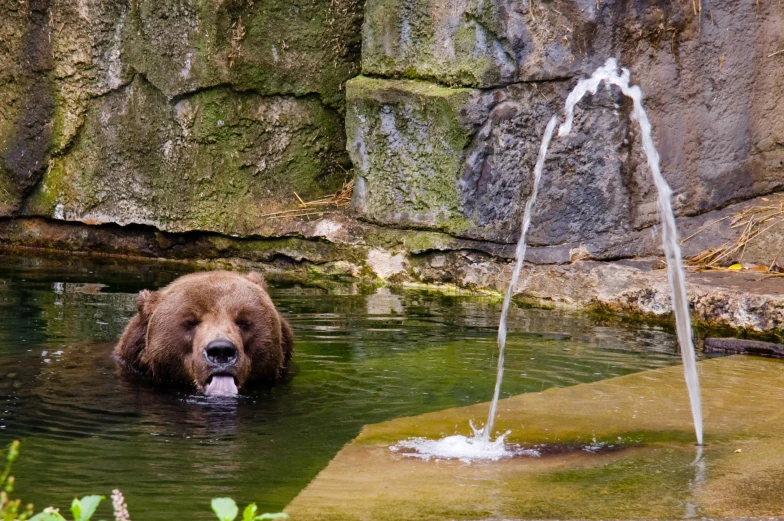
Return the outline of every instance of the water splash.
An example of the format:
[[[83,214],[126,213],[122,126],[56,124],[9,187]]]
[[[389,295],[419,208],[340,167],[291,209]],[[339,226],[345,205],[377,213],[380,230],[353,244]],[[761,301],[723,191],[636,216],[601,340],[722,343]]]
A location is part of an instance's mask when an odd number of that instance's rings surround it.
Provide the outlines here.
[[[574,114],[574,108],[586,93],[595,94],[602,81],[619,87],[622,93],[633,101],[632,118],[639,123],[642,139],[642,143],[658,194],[657,202],[662,228],[662,241],[668,268],[668,278],[672,296],[672,302],[676,323],[677,336],[679,341],[697,441],[701,446],[703,442],[703,433],[700,388],[696,365],[696,358],[693,340],[681,253],[675,219],[671,204],[672,191],[660,171],[660,158],[652,140],[651,125],[642,104],[642,93],[639,87],[629,85],[630,74],[628,69],[623,68],[619,75],[617,62],[611,58],[589,78],[581,80],[567,98],[565,109],[565,120],[559,128],[559,137],[567,135],[571,130]]]
[[[505,442],[505,438],[511,431],[501,434],[493,441],[488,441],[485,436],[486,429],[477,429],[471,422],[472,436],[455,435],[436,440],[418,437],[398,442],[389,449],[405,456],[429,461],[433,459],[456,459],[468,463],[474,461],[497,461],[517,456],[540,457],[540,452],[534,449],[525,449],[518,447],[510,447]]]

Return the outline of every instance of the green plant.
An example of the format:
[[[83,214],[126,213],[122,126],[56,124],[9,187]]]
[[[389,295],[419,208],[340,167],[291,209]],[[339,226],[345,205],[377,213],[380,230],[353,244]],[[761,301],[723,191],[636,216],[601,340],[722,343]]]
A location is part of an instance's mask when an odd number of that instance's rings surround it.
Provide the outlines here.
[[[89,521],[100,503],[106,497],[97,495],[86,496],[81,499],[74,498],[71,507],[71,511],[74,521]],[[29,521],[67,521],[59,512],[59,510],[51,507],[49,507],[32,517]],[[30,506],[32,511],[32,504]]]
[[[220,521],[234,521],[239,513],[239,509],[235,501],[230,498],[214,498],[211,503],[212,508]],[[258,514],[258,509],[255,503],[251,503],[243,511],[242,521],[261,521],[291,519],[286,513],[272,513]]]
[[[33,513],[33,504],[27,504],[24,510],[20,511],[21,503],[20,499],[11,500],[9,496],[13,491],[15,480],[10,474],[12,466],[19,454],[20,441],[14,441],[10,445],[6,455],[6,464],[2,474],[0,474],[0,489],[0,518],[4,521],[12,521],[16,520],[23,521],[29,518]]]
[[[48,507],[36,515],[33,515],[34,508],[32,504],[28,504],[21,510],[21,499],[10,500],[9,496],[13,491],[15,481],[14,477],[10,475],[12,466],[19,455],[20,441],[13,441],[9,447],[6,456],[6,465],[0,477],[0,521],[68,521],[56,508]],[[88,495],[80,499],[76,498],[72,502],[70,510],[74,521],[90,521],[100,503],[106,497],[99,495]],[[211,504],[213,510],[221,521],[234,521],[238,514],[239,510],[234,500],[227,498],[214,498]],[[242,521],[265,521],[290,519],[286,513],[258,514],[256,503],[251,503],[243,511]],[[115,489],[112,494],[112,504],[116,521],[130,521],[127,506],[121,492]]]

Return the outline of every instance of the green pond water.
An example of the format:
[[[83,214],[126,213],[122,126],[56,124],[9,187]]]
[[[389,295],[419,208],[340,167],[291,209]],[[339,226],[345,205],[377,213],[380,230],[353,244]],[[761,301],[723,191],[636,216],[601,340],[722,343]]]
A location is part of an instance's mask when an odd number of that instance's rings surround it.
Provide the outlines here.
[[[182,266],[84,258],[52,259],[0,255],[0,443],[22,440],[22,454],[15,467],[17,495],[41,508],[51,504],[65,509],[74,496],[123,490],[134,520],[213,519],[208,505],[212,497],[231,496],[241,505],[254,500],[262,511],[279,511],[295,497],[366,424],[484,402],[490,398],[495,375],[496,331],[500,300],[346,283],[323,285],[271,283],[270,292],[281,313],[290,321],[295,333],[297,374],[289,382],[270,389],[256,389],[237,399],[209,399],[177,389],[159,389],[120,373],[110,355],[112,345],[135,312],[134,295],[143,288],[157,289],[189,270]],[[517,307],[511,313],[503,396],[596,381],[680,363],[673,334],[662,328],[557,311]],[[99,519],[112,517],[107,503],[99,511]]]

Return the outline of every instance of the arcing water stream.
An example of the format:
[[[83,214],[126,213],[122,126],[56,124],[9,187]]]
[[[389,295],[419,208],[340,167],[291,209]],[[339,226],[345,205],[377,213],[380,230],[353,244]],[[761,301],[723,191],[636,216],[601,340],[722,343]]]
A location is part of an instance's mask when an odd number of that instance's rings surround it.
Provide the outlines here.
[[[565,106],[565,119],[559,128],[558,137],[567,136],[571,131],[575,106],[588,93],[595,94],[602,83],[619,87],[622,93],[633,101],[632,118],[639,122],[643,147],[658,193],[658,208],[662,225],[662,240],[666,259],[678,340],[681,347],[686,382],[689,395],[698,445],[703,444],[702,412],[700,390],[685,283],[685,273],[683,268],[677,230],[671,204],[672,191],[660,171],[660,159],[651,137],[651,125],[642,104],[642,93],[639,87],[629,85],[630,75],[628,69],[621,69],[620,74],[616,60],[610,58],[588,78],[579,81],[567,98]],[[483,429],[475,429],[472,437],[452,436],[435,441],[421,439],[409,440],[394,446],[393,450],[405,447],[431,457],[448,459],[457,457],[462,460],[481,459],[499,459],[515,455],[515,451],[511,451],[503,445],[504,433],[494,442],[490,439],[496,415],[504,369],[504,355],[507,331],[506,323],[511,300],[520,275],[526,252],[526,238],[546,156],[558,116],[553,116],[549,121],[545,130],[534,171],[533,189],[525,208],[520,237],[516,251],[516,264],[503,305],[498,332],[498,344],[499,352],[497,377],[487,422]]]
[[[602,82],[619,87],[622,93],[633,101],[632,118],[639,122],[643,147],[658,193],[657,203],[662,227],[662,241],[668,268],[668,276],[678,339],[684,364],[685,377],[689,395],[697,441],[701,446],[703,442],[702,412],[700,391],[685,282],[685,273],[683,267],[677,230],[671,204],[672,191],[660,171],[660,158],[652,140],[651,125],[642,104],[642,93],[639,87],[629,85],[630,76],[628,69],[623,69],[619,75],[616,61],[610,57],[604,65],[595,71],[591,77],[580,81],[567,98],[565,109],[565,120],[559,129],[559,137],[567,135],[571,130],[575,106],[587,92],[594,94]],[[525,240],[525,236],[521,236],[521,241]]]
[[[534,169],[534,179],[532,192],[525,207],[520,239],[516,251],[516,263],[507,293],[505,297],[499,322],[498,337],[497,341],[499,352],[496,383],[487,422],[482,431],[484,443],[489,444],[493,425],[496,415],[497,407],[504,370],[504,356],[507,332],[507,317],[514,291],[517,284],[525,257],[526,247],[526,242],[525,238],[531,221],[531,216],[537,195],[546,156],[557,120],[557,116],[553,115],[547,124]]]

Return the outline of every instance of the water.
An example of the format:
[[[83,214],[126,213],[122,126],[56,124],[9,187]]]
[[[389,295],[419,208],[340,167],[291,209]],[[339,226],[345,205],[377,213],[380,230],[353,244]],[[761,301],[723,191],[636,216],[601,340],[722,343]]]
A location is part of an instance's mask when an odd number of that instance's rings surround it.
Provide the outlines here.
[[[652,139],[650,123],[642,106],[642,94],[639,86],[629,86],[629,70],[623,69],[619,75],[616,61],[611,58],[588,78],[579,81],[567,98],[565,106],[565,121],[559,126],[558,137],[570,134],[574,116],[574,108],[587,93],[595,94],[602,82],[620,87],[622,93],[633,100],[632,118],[640,123],[643,147],[658,193],[658,206],[662,227],[662,237],[667,265],[678,339],[680,344],[685,375],[698,445],[702,445],[703,439],[701,399],[685,283],[685,278],[674,215],[671,205],[672,191],[660,171],[659,156]],[[555,114],[549,121],[546,127],[535,166],[532,192],[525,207],[521,231],[516,250],[516,264],[508,287],[499,322],[497,341],[498,347],[498,358],[494,391],[485,428],[474,431],[473,436],[459,440],[462,448],[459,459],[471,459],[472,449],[475,459],[486,459],[486,453],[500,450],[498,446],[503,444],[503,436],[491,443],[491,438],[503,379],[507,325],[507,315],[525,258],[527,234],[547,153],[557,119]],[[458,440],[449,437],[437,441],[423,440],[405,442],[428,454],[437,453],[446,459],[453,451],[453,446]]]
[[[231,496],[242,506],[254,500],[262,511],[279,511],[322,470],[334,456],[365,424],[483,402],[494,379],[495,334],[500,303],[493,300],[347,284],[308,286],[286,283],[271,284],[272,297],[295,330],[298,373],[288,384],[256,391],[238,399],[209,399],[177,389],[158,388],[118,373],[109,355],[112,344],[135,311],[134,296],[140,289],[161,287],[187,270],[159,263],[129,264],[111,260],[15,258],[0,256],[0,444],[22,439],[22,452],[14,470],[18,496],[40,508],[51,504],[66,509],[73,496],[122,490],[128,500],[131,519],[213,519],[208,505],[212,497]],[[509,311],[505,391],[502,396],[573,385],[680,363],[674,334],[662,328],[610,322],[595,317],[512,306]],[[112,515],[105,501],[95,519],[107,519]]]
[[[504,370],[504,355],[506,342],[508,314],[513,296],[524,261],[527,243],[526,238],[531,219],[531,216],[536,199],[547,152],[557,120],[557,116],[553,116],[549,121],[546,127],[534,171],[533,190],[525,206],[520,238],[516,250],[516,263],[504,301],[499,322],[497,341],[499,353],[498,357],[496,382],[487,421],[482,431],[482,438],[485,444],[489,444],[498,404]]]
[[[406,456],[429,461],[433,459],[457,459],[467,463],[474,461],[496,461],[521,455],[539,456],[529,449],[520,449],[508,446],[505,441],[508,431],[491,441],[486,439],[483,435],[483,429],[477,429],[471,422],[470,425],[474,436],[453,435],[437,440],[433,440],[422,437],[417,437],[401,441],[391,447],[391,451],[401,453]]]
[[[567,98],[565,109],[565,120],[559,129],[559,137],[567,135],[571,129],[576,104],[589,92],[595,94],[602,81],[619,87],[622,93],[633,101],[632,118],[639,122],[643,147],[658,193],[657,203],[662,227],[662,241],[666,259],[678,340],[681,348],[686,383],[688,389],[696,436],[699,446],[703,443],[702,411],[699,380],[696,367],[696,358],[693,340],[685,282],[685,276],[675,219],[671,204],[672,191],[660,171],[660,159],[652,139],[651,125],[642,104],[642,93],[639,87],[629,85],[630,75],[628,69],[622,69],[619,75],[616,60],[609,58],[603,67],[598,68],[591,77],[580,81]]]

